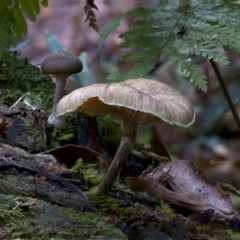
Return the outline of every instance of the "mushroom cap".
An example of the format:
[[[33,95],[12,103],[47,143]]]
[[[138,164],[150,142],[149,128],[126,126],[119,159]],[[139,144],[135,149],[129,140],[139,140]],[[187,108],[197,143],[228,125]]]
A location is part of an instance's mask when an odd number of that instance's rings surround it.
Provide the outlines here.
[[[109,114],[113,117],[121,120],[127,116],[130,121],[143,124],[154,125],[162,122],[162,121],[187,127],[193,123],[195,118],[193,107],[189,100],[170,86],[155,80],[141,78],[139,79],[132,79],[117,83],[109,83],[95,84],[75,90],[61,99],[56,110],[57,115],[61,115],[76,110],[83,112],[93,117],[94,116],[104,114]]]
[[[42,72],[49,74],[68,74],[70,75],[76,73],[81,72],[83,66],[81,62],[77,57],[73,57],[72,55],[67,52],[63,51],[58,51],[60,52],[55,53],[48,57],[43,61],[41,66]]]

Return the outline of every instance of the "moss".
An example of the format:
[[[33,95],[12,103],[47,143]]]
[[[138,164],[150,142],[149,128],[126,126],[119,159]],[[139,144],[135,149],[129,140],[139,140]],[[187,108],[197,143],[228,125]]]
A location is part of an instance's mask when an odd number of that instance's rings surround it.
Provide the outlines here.
[[[0,200],[1,200],[7,201],[13,203],[15,198],[13,195],[0,195]]]
[[[5,230],[5,235],[3,239],[14,239],[18,238],[31,239],[58,239],[60,240],[67,239],[127,239],[127,237],[118,229],[111,224],[109,218],[96,215],[96,214],[84,212],[78,209],[56,206],[50,204],[44,201],[26,197],[20,198],[24,200],[32,200],[37,203],[30,212],[24,212],[24,213],[17,209],[12,210],[8,210],[9,204],[1,204],[0,215],[0,234]],[[4,199],[8,199],[12,200],[12,198],[8,196],[0,196],[0,201]],[[4,223],[2,220],[4,217]]]
[[[55,86],[51,79],[49,75],[43,74],[38,67],[35,66],[30,63],[29,59],[20,57],[19,53],[7,52],[9,53],[5,54],[1,60],[0,89],[5,89],[7,90],[6,94],[0,94],[0,102],[12,105],[19,99],[23,97],[29,100],[33,105],[38,107],[47,116],[50,112],[52,106],[53,96],[55,90]],[[27,108],[26,103],[23,107]]]
[[[156,207],[157,210],[165,215],[166,215],[166,217],[170,218],[174,217],[175,213],[174,215],[174,210],[172,209],[168,203],[163,203],[165,204],[159,204],[161,205],[157,206]]]
[[[35,203],[36,200],[32,198],[22,196],[17,198],[12,195],[0,195],[0,227],[2,224],[9,223],[14,223],[19,220],[22,221],[22,219],[24,219],[28,216],[33,216],[33,212],[29,209],[31,209],[30,207],[28,208],[26,207],[24,212],[20,206],[20,202],[25,203],[28,201],[32,201]]]
[[[31,151],[39,152],[46,148],[46,140],[44,136],[43,130],[38,128],[40,127],[38,126],[36,126],[32,119],[28,119],[21,116],[18,117],[22,120],[23,125],[26,129],[29,134],[33,137],[34,144],[33,148],[35,149],[28,149]]]
[[[228,236],[228,238],[226,239],[233,240],[239,240],[240,239],[239,234],[239,233],[234,232],[230,229],[227,229],[226,232]]]
[[[18,209],[17,208],[9,209],[9,205],[7,204],[1,204],[0,207],[0,221],[2,224],[10,222],[20,218],[21,219],[25,218],[24,217],[24,214]]]
[[[112,224],[110,224],[110,221],[108,217],[101,217],[91,213],[77,214],[75,209],[67,209],[69,210],[65,211],[65,215],[66,217],[70,217],[80,224],[84,227],[85,235],[97,235],[101,233],[107,236],[110,236],[121,237],[122,235],[121,231],[115,228],[114,228]]]
[[[102,179],[104,175],[105,174],[101,174],[97,173],[96,168],[97,164],[90,164],[84,165],[83,160],[79,158],[71,168],[71,171],[75,172],[80,180],[84,182],[87,187],[89,182],[91,186],[92,185],[95,185],[99,183]]]
[[[108,213],[109,214],[118,216],[119,220],[123,221],[124,220],[130,217],[132,207],[121,207],[116,199],[113,198],[107,195],[103,196],[99,196],[91,195],[90,198],[92,204],[98,209],[102,212]]]
[[[146,239],[147,240],[155,240],[155,238],[151,236]]]
[[[8,181],[13,184],[17,183],[18,181],[18,177],[17,176],[9,175],[8,177]]]
[[[55,148],[65,144],[70,143],[77,142],[75,138],[76,138],[76,127],[75,125],[76,117],[74,113],[69,113],[65,120],[66,122],[65,126],[63,128],[59,128],[54,125],[48,128],[51,128],[51,136],[49,136],[49,142],[48,144],[50,149],[53,148]]]
[[[205,239],[206,237],[207,239],[206,233],[206,229],[204,229],[204,226],[199,224],[198,222],[192,221],[190,219],[186,218],[185,221],[186,225],[187,225],[190,232],[194,235],[196,235]]]
[[[31,220],[25,220],[16,224],[10,224],[11,239],[19,238],[40,239],[48,239],[52,238],[57,239],[91,239],[126,239],[124,235],[119,230],[115,228],[108,222],[105,219],[97,217],[93,214],[85,213],[77,214],[75,209],[72,213],[68,208],[68,214],[66,214],[67,219],[68,217],[72,221],[61,222],[57,222],[54,226],[47,228],[43,228],[38,222]],[[103,223],[100,226],[99,223]],[[103,226],[105,227],[98,227]]]

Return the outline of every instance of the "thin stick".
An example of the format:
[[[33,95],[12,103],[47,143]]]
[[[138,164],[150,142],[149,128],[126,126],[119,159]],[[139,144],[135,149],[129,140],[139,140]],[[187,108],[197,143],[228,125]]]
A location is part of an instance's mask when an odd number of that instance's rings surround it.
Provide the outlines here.
[[[233,103],[227,89],[224,81],[218,68],[216,63],[211,59],[210,58],[210,62],[213,69],[216,75],[222,89],[229,106],[229,107],[231,111],[233,116],[236,123],[239,128],[239,132],[240,130],[240,121],[237,113]]]

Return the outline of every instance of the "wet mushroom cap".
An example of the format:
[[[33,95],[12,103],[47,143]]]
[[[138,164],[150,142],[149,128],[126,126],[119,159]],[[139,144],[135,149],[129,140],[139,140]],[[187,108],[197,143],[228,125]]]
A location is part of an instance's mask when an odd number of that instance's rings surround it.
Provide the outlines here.
[[[67,52],[63,51],[60,51],[50,56],[44,60],[41,66],[42,72],[49,74],[67,74],[69,75],[80,72],[81,71],[83,67],[81,62],[77,57],[73,57],[72,55]]]
[[[141,78],[139,79],[132,79],[117,83],[109,83],[95,84],[75,90],[61,99],[57,107],[56,113],[59,116],[72,111],[77,110],[85,113],[91,116],[95,116],[104,114],[108,114],[117,119],[122,120],[123,116],[128,116],[131,121],[142,124],[153,125],[160,123],[163,121],[167,122],[171,124],[175,124],[186,127],[193,123],[195,117],[192,105],[188,99],[179,93],[179,92],[168,85],[155,80]]]

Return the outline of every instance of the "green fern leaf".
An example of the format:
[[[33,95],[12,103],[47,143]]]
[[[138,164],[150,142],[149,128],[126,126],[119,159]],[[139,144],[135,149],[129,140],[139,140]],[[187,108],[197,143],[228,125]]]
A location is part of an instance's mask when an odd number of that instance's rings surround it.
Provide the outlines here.
[[[156,62],[158,58],[158,54],[156,54],[148,53],[150,52],[146,49],[144,49],[140,51],[142,52],[135,52],[128,54],[124,55],[122,60],[125,60],[134,61],[134,67],[133,67],[127,72],[123,74],[122,75],[119,71],[115,71],[112,73],[110,78],[108,76],[108,79],[111,79],[113,81],[120,81],[126,79],[133,78],[137,77],[135,76],[141,77],[145,76],[153,67],[154,69],[155,62]],[[143,57],[147,55],[149,56],[147,57]]]
[[[36,14],[38,14],[34,12],[34,8],[33,10],[31,4],[33,3],[31,2],[36,2],[36,0],[34,1],[18,0],[18,3],[21,8],[21,9],[31,21],[35,21],[36,19]]]
[[[11,22],[11,25],[13,29],[16,34],[16,35],[19,39],[22,35],[22,34],[26,34],[28,29],[27,26],[26,20],[25,20],[22,12],[19,7],[19,6],[15,5],[17,6],[15,7],[13,13],[14,18]]]
[[[124,41],[117,47],[122,48],[133,49],[130,53],[125,54],[121,60],[133,61],[133,66],[126,72],[115,71],[108,76],[108,79],[119,80],[131,77],[141,77],[147,75],[154,66],[159,56],[164,56],[177,65],[189,80],[205,92],[207,88],[206,79],[192,60],[192,55],[201,55],[221,65],[225,65],[230,62],[220,49],[222,48],[230,50],[240,55],[240,17],[239,13],[240,9],[240,1],[234,1],[227,3],[223,0],[208,1],[204,0],[195,1],[191,1],[191,5],[188,1],[179,1],[178,5],[175,0],[162,0],[160,3],[148,8],[140,8],[126,13],[137,18],[130,27],[129,31],[124,33],[120,36]]]
[[[36,15],[40,13],[40,5],[38,0],[33,0],[29,1],[29,2],[32,10]]]
[[[44,7],[47,7],[48,3],[48,0],[42,0],[42,2],[41,2]]]
[[[118,27],[120,23],[120,21],[122,17],[122,15],[119,16],[113,19],[109,25],[102,31],[99,41],[97,51],[98,66],[100,67],[100,63],[101,53],[102,48],[106,40],[110,33]]]
[[[12,1],[2,0],[0,6],[0,61],[4,54],[8,51],[9,47],[14,46],[23,34],[26,34],[28,29],[26,21],[24,16],[26,15],[30,20],[35,21],[37,15],[40,11],[40,6],[39,1],[46,7],[49,1],[45,0],[18,0]]]

